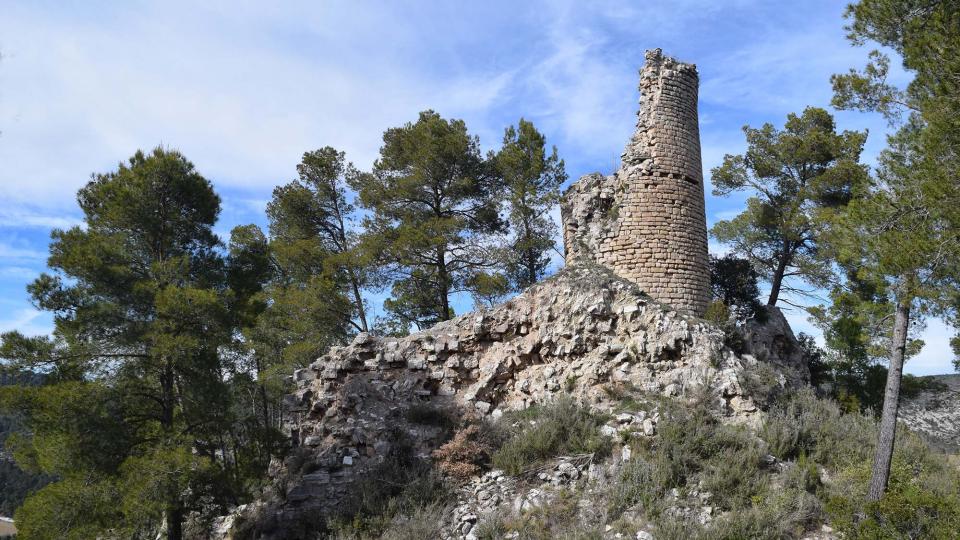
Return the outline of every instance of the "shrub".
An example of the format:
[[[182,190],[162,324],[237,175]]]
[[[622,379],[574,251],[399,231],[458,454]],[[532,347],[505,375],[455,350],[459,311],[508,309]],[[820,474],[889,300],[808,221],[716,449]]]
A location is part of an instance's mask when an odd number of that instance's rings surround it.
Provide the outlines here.
[[[782,394],[783,390],[778,371],[771,365],[762,361],[758,361],[754,364],[745,366],[740,382],[746,395],[754,399],[761,408],[766,409]]]
[[[547,460],[558,456],[593,453],[600,457],[608,456],[613,442],[599,432],[599,426],[605,421],[604,417],[575,402],[571,397],[563,396],[546,405],[532,407],[506,416],[501,422],[516,424],[511,437],[493,454],[493,465],[512,475],[517,475]]]
[[[864,505],[863,502],[871,474],[871,461],[867,460],[849,465],[838,472],[837,478],[827,489],[827,510],[837,528],[852,539],[921,538],[954,538],[960,527],[960,473],[940,455],[934,453],[914,434],[902,429],[897,432],[897,441],[887,491],[880,501]]]
[[[513,519],[504,520],[495,530],[485,529],[484,534],[506,531],[515,532],[517,540],[553,540],[558,539],[603,540],[603,523],[594,523],[590,520],[584,520],[579,511],[579,503],[583,494],[569,489],[561,489],[553,494],[552,499],[547,503],[535,506]],[[502,534],[493,538],[502,538]],[[478,533],[478,538],[483,538]]]
[[[844,414],[835,402],[817,398],[812,389],[804,389],[789,397],[783,404],[774,407],[770,412],[760,431],[761,438],[767,442],[769,450],[774,456],[784,460],[797,458],[803,453],[819,464],[832,468],[841,467],[846,464],[870,459],[876,439],[875,427],[872,420],[857,413]]]
[[[328,525],[339,538],[380,538],[395,522],[400,523],[428,515],[431,507],[444,499],[449,490],[441,475],[431,467],[430,462],[416,456],[412,446],[403,433],[398,430],[394,435],[392,447],[382,463],[364,477],[351,491],[351,497],[344,502],[341,514],[331,519]]]
[[[455,433],[452,439],[433,452],[433,456],[436,461],[437,469],[457,480],[466,480],[478,474],[489,465],[495,448],[501,445],[506,436],[500,425],[482,421],[469,424]]]
[[[724,508],[733,508],[748,504],[752,496],[762,488],[761,462],[762,450],[759,442],[743,428],[723,424],[711,414],[704,400],[689,406],[672,405],[664,408],[658,426],[658,437],[649,443],[638,445],[637,456],[623,466],[617,479],[610,488],[609,511],[612,516],[617,517],[633,505],[640,504],[648,515],[656,516],[662,509],[667,492],[675,488],[685,490],[696,486],[711,492]]]
[[[395,517],[389,526],[378,537],[383,540],[420,540],[440,537],[443,514],[442,507],[435,503],[424,507],[417,508],[411,515]]]

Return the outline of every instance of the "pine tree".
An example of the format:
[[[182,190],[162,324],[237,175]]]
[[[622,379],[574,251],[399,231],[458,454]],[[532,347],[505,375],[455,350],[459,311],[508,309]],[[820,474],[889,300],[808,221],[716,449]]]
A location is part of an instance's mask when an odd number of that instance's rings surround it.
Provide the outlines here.
[[[889,341],[889,362],[878,443],[867,499],[874,502],[884,494],[888,480],[895,439],[901,380],[904,362],[909,353],[909,333],[912,324],[917,324],[928,314],[955,315],[955,301],[960,281],[960,184],[940,175],[942,170],[927,161],[922,151],[921,127],[913,122],[892,137],[890,147],[882,153],[877,178],[870,193],[853,201],[846,210],[834,215],[827,241],[836,258],[844,267],[857,269],[857,280],[874,284],[874,290],[885,296],[879,303],[891,306],[892,335]]]
[[[53,231],[48,264],[55,273],[42,275],[28,288],[37,306],[55,314],[55,337],[29,339],[15,333],[4,334],[0,356],[12,359],[18,369],[54,368],[50,385],[4,392],[4,404],[24,414],[30,436],[17,442],[18,460],[60,479],[32,495],[15,517],[24,538],[91,538],[111,532],[135,536],[154,530],[163,521],[170,540],[182,538],[181,523],[196,498],[219,492],[229,476],[217,456],[222,427],[229,422],[223,368],[217,348],[229,340],[230,324],[225,298],[224,270],[213,228],[221,204],[210,183],[179,153],[158,148],[149,154],[139,152],[114,172],[97,175],[77,194],[85,226]]]
[[[822,108],[806,108],[802,115],[789,114],[783,131],[766,124],[759,129],[744,127],[749,149],[742,155],[726,155],[722,165],[711,171],[714,195],[725,196],[735,191],[747,191],[751,193],[746,210],[734,218],[717,222],[710,232],[719,241],[731,245],[733,253],[746,258],[771,285],[767,305],[774,306],[781,298],[781,291],[800,291],[787,283],[790,278],[797,277],[819,284],[825,279],[824,266],[817,258],[817,213],[820,209],[845,205],[866,179],[865,167],[858,162],[867,134],[856,132],[836,133],[833,117]]]
[[[549,265],[551,253],[556,250],[555,239],[557,227],[550,216],[550,211],[559,202],[559,188],[567,178],[563,160],[559,159],[556,147],[547,155],[545,138],[532,123],[521,118],[516,126],[506,128],[501,149],[489,158],[505,188],[506,198],[509,205],[509,223],[512,230],[512,237],[506,252],[506,274],[514,290],[522,290],[542,280]]]
[[[352,164],[345,161],[345,154],[330,147],[304,153],[301,163],[297,167],[299,179],[275,189],[267,210],[271,223],[271,232],[276,242],[288,242],[303,246],[312,242],[311,252],[323,252],[323,258],[316,261],[324,266],[314,273],[325,273],[342,284],[345,294],[353,302],[353,311],[347,322],[359,331],[368,331],[367,311],[362,293],[376,275],[368,257],[359,247],[357,234],[352,225],[354,218],[354,208],[347,198],[346,188],[348,182],[357,183],[356,178],[362,174]]]
[[[497,262],[492,254],[490,237],[504,228],[499,217],[493,177],[481,156],[477,138],[469,135],[463,120],[446,120],[433,111],[421,112],[417,122],[389,129],[383,135],[384,143],[372,174],[355,176],[350,184],[360,196],[361,205],[372,213],[366,221],[365,246],[370,252],[377,253],[384,270],[394,280],[391,299],[385,302],[385,307],[401,326],[412,325],[423,328],[452,317],[451,295],[469,290],[468,281],[477,271],[494,267]]]
[[[889,57],[876,49],[870,53],[870,61],[863,70],[833,76],[834,104],[837,108],[879,112],[896,126],[907,112],[907,121],[890,141],[890,147],[883,155],[874,194],[841,220],[840,246],[862,258],[864,269],[860,273],[882,281],[889,294],[893,322],[888,373],[880,432],[867,501],[877,501],[886,490],[895,437],[903,359],[907,353],[909,325],[928,310],[956,321],[956,269],[960,224],[960,185],[960,130],[956,121],[960,113],[960,5],[951,0],[862,0],[847,6],[848,40],[859,46],[871,41],[899,53],[906,71],[914,76],[905,89],[888,83]],[[863,237],[864,246],[854,251],[852,233],[877,234]]]

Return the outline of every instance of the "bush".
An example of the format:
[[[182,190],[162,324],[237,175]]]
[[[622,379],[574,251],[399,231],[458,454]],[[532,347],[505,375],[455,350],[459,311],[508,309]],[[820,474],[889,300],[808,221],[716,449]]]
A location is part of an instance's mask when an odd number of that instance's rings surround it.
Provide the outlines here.
[[[437,467],[444,473],[457,480],[466,480],[478,474],[489,466],[495,449],[500,447],[509,436],[501,424],[481,420],[470,423],[455,433],[452,439],[433,452]]]
[[[897,440],[887,491],[880,501],[864,505],[863,502],[871,474],[871,461],[867,460],[849,465],[838,472],[836,481],[826,489],[827,509],[836,527],[851,539],[924,538],[956,538],[956,531],[960,530],[960,473],[940,455],[934,453],[914,434],[904,429],[898,431]]]
[[[396,524],[408,523],[411,527],[422,528],[424,519],[431,513],[430,509],[445,498],[450,490],[439,473],[429,462],[414,455],[413,447],[400,431],[394,434],[392,447],[382,463],[353,488],[350,499],[344,502],[342,514],[330,520],[329,525],[338,538],[380,538]]]
[[[758,361],[754,364],[745,366],[740,382],[745,395],[750,396],[765,411],[782,393],[784,388],[781,384],[779,372],[771,365],[762,361]]]
[[[802,390],[791,396],[782,404],[771,409],[759,435],[767,443],[770,453],[782,460],[794,459],[803,454],[822,465],[833,468],[841,467],[847,464],[871,459],[876,437],[874,422],[869,418],[857,413],[844,414],[835,402],[817,398],[812,389]]]
[[[714,499],[727,509],[749,504],[752,496],[761,489],[762,481],[760,461],[763,454],[760,442],[743,428],[723,424],[711,414],[705,402],[699,402],[687,407],[676,405],[664,408],[658,426],[658,437],[647,444],[638,445],[637,456],[625,464],[610,491],[609,511],[615,518],[634,505],[640,504],[648,515],[655,517],[663,507],[663,500],[671,489],[689,490],[695,487],[713,493]]]
[[[817,398],[810,389],[794,394],[783,404],[770,412],[761,432],[772,453],[782,459],[796,458],[797,462],[786,473],[786,486],[796,492],[817,493],[833,525],[850,539],[915,538],[954,538],[960,527],[960,474],[940,455],[934,454],[920,438],[901,426],[898,433],[887,493],[879,502],[863,504],[870,477],[877,427],[873,417],[856,412],[843,412],[835,402]],[[821,465],[832,472],[834,479],[820,486],[818,469]]]
[[[572,398],[564,396],[547,405],[535,406],[506,416],[501,421],[515,426],[511,436],[493,455],[493,465],[514,476],[532,468],[546,460],[560,456],[592,453],[601,458],[608,455],[612,447],[612,441],[600,433],[599,428],[606,418],[577,403]]]
[[[506,519],[496,526],[484,529],[478,538],[503,538],[502,531],[511,531],[517,533],[516,540],[553,540],[557,539],[600,540],[604,538],[603,523],[592,523],[583,519],[579,511],[579,504],[583,493],[567,489],[562,489],[555,493],[551,502],[533,507],[514,519]],[[488,536],[500,532],[501,536]]]

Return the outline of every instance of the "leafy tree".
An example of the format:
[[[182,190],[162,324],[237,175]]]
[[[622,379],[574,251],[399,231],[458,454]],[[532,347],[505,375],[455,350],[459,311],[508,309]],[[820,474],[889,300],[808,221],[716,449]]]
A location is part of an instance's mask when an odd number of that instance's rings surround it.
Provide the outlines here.
[[[883,281],[889,293],[894,324],[890,348],[890,361],[878,445],[867,500],[876,501],[883,495],[888,481],[902,374],[902,364],[907,348],[907,334],[911,321],[929,312],[956,318],[956,271],[960,194],[956,179],[960,173],[960,130],[955,122],[960,113],[960,5],[950,0],[862,0],[847,7],[848,37],[858,47],[869,41],[892,49],[901,56],[904,68],[915,76],[903,90],[887,82],[889,57],[874,49],[865,69],[832,77],[835,107],[880,112],[894,125],[899,124],[904,112],[908,113],[907,121],[890,141],[890,148],[882,155],[878,186],[861,209],[842,219],[845,231],[878,232],[877,238],[865,237],[861,252],[868,255],[870,265],[860,272]],[[848,250],[853,239],[841,234]]]
[[[506,274],[515,290],[521,290],[534,284],[543,278],[550,262],[550,252],[556,249],[555,241],[556,225],[551,218],[549,212],[558,202],[560,185],[567,179],[563,160],[559,159],[556,147],[547,155],[545,138],[532,123],[521,118],[518,125],[506,128],[501,149],[495,154],[491,152],[490,159],[506,190],[506,197],[509,204],[509,223],[513,231],[506,259]]]
[[[509,279],[504,273],[496,272],[478,272],[470,277],[468,285],[476,305],[485,308],[491,308],[505,300],[510,293],[511,289]]]
[[[385,303],[386,310],[403,324],[424,328],[453,316],[450,300],[451,294],[467,291],[469,278],[480,270],[491,268],[497,264],[491,252],[490,237],[503,229],[494,192],[495,180],[481,157],[477,138],[469,135],[463,120],[446,120],[433,111],[423,111],[416,122],[389,129],[383,135],[383,145],[372,175],[360,175],[352,178],[351,185],[359,195],[361,205],[372,212],[366,223],[365,241],[368,249],[378,254],[384,270],[394,281],[391,300]]]
[[[909,350],[909,329],[929,313],[949,314],[954,310],[957,287],[960,282],[960,188],[955,181],[940,176],[942,170],[925,160],[919,136],[920,126],[912,122],[890,140],[890,147],[881,154],[877,178],[868,194],[851,202],[846,211],[837,213],[833,218],[829,241],[837,259],[847,268],[856,268],[859,281],[873,284],[875,290],[892,309],[892,336],[889,342],[889,365],[876,456],[867,498],[873,502],[883,495],[888,481],[894,442],[903,365]]]
[[[368,331],[367,315],[362,293],[374,276],[373,267],[365,253],[358,249],[357,236],[351,226],[354,216],[354,206],[347,200],[346,187],[348,182],[357,183],[357,178],[362,175],[351,163],[345,163],[345,154],[329,147],[305,153],[297,169],[300,177],[289,184],[276,188],[267,209],[271,224],[271,233],[275,241],[289,244],[296,249],[303,249],[312,256],[319,267],[314,270],[314,274],[327,273],[333,279],[343,284],[344,292],[352,301],[352,316],[346,320],[359,331]]]
[[[745,155],[726,155],[723,164],[711,171],[714,195],[725,196],[735,191],[752,192],[745,211],[734,218],[716,223],[710,233],[719,241],[731,244],[734,254],[747,258],[771,287],[767,305],[776,305],[783,291],[799,291],[785,283],[795,276],[819,283],[825,278],[824,265],[817,261],[817,213],[820,209],[841,206],[849,202],[866,178],[866,168],[858,162],[866,137],[866,133],[845,131],[837,134],[832,116],[823,109],[809,107],[801,115],[789,114],[783,131],[767,123],[759,129],[744,126],[748,147]]]
[[[761,308],[758,298],[760,294],[758,283],[759,275],[748,260],[728,254],[722,257],[710,256],[710,279],[713,299],[721,302],[729,307],[736,306],[744,310],[746,316],[753,317]]]
[[[253,224],[235,232],[237,248],[230,260],[247,261],[254,271],[241,272],[258,290],[251,298],[255,305],[256,317],[243,326],[244,341],[254,365],[263,404],[264,418],[269,416],[279,423],[279,400],[286,388],[282,381],[292,369],[306,366],[333,345],[343,343],[353,332],[369,330],[363,292],[376,274],[371,263],[359,248],[357,236],[353,229],[354,208],[347,198],[345,184],[362,174],[345,161],[345,155],[329,146],[304,154],[298,167],[299,179],[274,189],[272,200],[267,205],[270,235],[269,239]],[[276,413],[267,414],[267,402],[272,403]]]
[[[200,495],[216,493],[229,478],[218,456],[217,436],[229,422],[219,347],[230,339],[223,267],[212,228],[219,212],[219,199],[210,185],[180,153],[159,148],[148,154],[138,152],[115,172],[96,175],[77,195],[86,226],[53,231],[48,264],[55,273],[42,275],[28,288],[37,306],[55,313],[54,338],[27,338],[14,332],[3,335],[0,356],[12,360],[16,369],[52,369],[50,383],[40,387],[7,387],[3,393],[3,406],[22,412],[29,434],[12,442],[19,462],[61,479],[31,496],[16,516],[23,538],[92,538],[110,531],[136,538],[154,534],[162,519],[166,524],[167,538],[180,539],[182,520]]]
[[[261,229],[255,225],[235,226],[231,233],[226,264],[228,282],[232,296],[231,312],[234,317],[235,334],[229,350],[232,355],[230,378],[230,399],[233,423],[229,434],[239,455],[235,466],[246,468],[237,475],[247,478],[259,478],[265,474],[272,458],[280,454],[284,437],[279,429],[281,421],[276,387],[268,376],[273,358],[257,348],[260,344],[251,338],[263,314],[273,303],[265,289],[276,274],[269,241]]]
[[[316,237],[291,235],[285,213],[275,212],[270,215],[272,231],[279,233],[271,240],[255,225],[238,226],[232,231],[227,267],[239,332],[232,346],[237,368],[233,378],[234,405],[241,425],[252,445],[257,466],[263,470],[281,449],[282,438],[278,431],[282,421],[282,396],[290,390],[285,378],[296,368],[304,367],[323,354],[331,345],[344,343],[350,333],[353,307],[336,272],[329,272],[324,260],[328,253],[317,241]],[[258,410],[256,417],[250,417],[250,410]]]
[[[811,320],[822,332],[826,344],[820,360],[825,380],[829,382],[832,395],[850,411],[863,410],[879,411],[883,404],[884,384],[888,370],[881,364],[888,359],[893,325],[893,320],[889,315],[893,310],[889,293],[882,282],[861,279],[858,275],[859,267],[843,269],[844,277],[833,288],[830,293],[831,302],[828,307],[815,306],[809,309]],[[920,352],[923,341],[910,337],[907,343],[904,357],[909,358]],[[915,323],[911,328],[911,334],[920,329]]]

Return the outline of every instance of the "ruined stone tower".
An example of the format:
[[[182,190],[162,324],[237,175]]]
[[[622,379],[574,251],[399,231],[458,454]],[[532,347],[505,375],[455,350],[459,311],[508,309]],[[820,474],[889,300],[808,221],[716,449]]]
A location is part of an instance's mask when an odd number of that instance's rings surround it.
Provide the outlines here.
[[[583,257],[609,267],[618,275],[636,283],[654,299],[697,315],[703,315],[710,298],[706,222],[697,110],[698,76],[695,65],[682,63],[655,50],[645,52],[645,63],[640,75],[640,104],[636,130],[622,155],[620,170],[608,178],[597,173],[584,176],[566,191],[561,207],[567,265]]]

